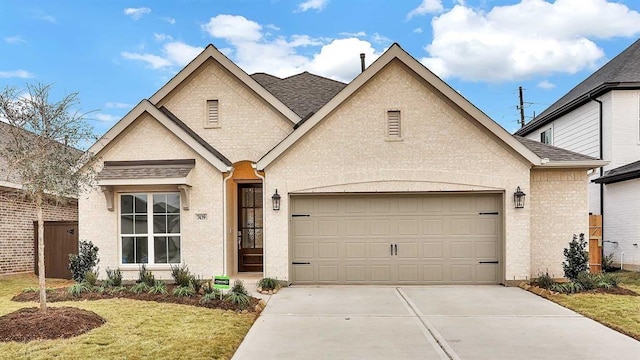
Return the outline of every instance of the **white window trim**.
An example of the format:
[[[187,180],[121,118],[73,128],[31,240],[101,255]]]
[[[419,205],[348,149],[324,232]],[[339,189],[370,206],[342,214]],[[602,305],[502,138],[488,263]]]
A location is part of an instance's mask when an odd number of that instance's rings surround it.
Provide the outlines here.
[[[160,191],[156,192],[128,192],[118,193],[118,222],[118,260],[119,266],[124,270],[138,270],[140,266],[144,264],[148,270],[160,269],[162,270],[169,269],[173,265],[184,263],[183,252],[183,239],[182,235],[183,223],[183,213],[182,204],[180,204],[180,233],[174,234],[155,234],[153,231],[153,195],[164,194],[180,194],[179,192],[171,191]],[[121,199],[123,195],[147,195],[147,234],[123,234],[121,224],[122,213],[121,204]],[[176,236],[180,237],[180,263],[155,263],[155,245],[153,239],[155,235],[160,236]],[[122,263],[122,237],[147,237],[147,242],[148,259],[147,263]],[[151,197],[151,203],[148,202]]]
[[[554,136],[553,127],[550,127],[540,132],[540,139],[542,136],[542,134],[545,134],[548,130],[549,134],[549,138],[550,142],[545,144],[553,146],[554,142]],[[543,140],[541,138],[540,141],[542,143],[545,143],[541,141]]]
[[[395,107],[396,108],[389,108],[385,110],[384,115],[384,121],[385,141],[390,142],[400,142],[404,141],[403,130],[404,126],[403,125],[403,109]],[[389,134],[389,112],[399,112],[399,133],[397,136],[393,135],[393,136]]]
[[[220,123],[221,116],[220,101],[217,99],[207,99],[204,103],[204,128],[211,129],[220,128],[221,126],[221,121]],[[217,121],[215,124],[211,124],[209,120],[209,102],[211,101],[216,101],[217,103]]]

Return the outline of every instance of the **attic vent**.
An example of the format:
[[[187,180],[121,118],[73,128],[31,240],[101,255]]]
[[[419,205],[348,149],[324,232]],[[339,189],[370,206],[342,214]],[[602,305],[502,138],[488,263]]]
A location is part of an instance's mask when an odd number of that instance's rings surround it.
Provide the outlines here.
[[[220,126],[219,121],[219,115],[218,100],[207,100],[207,104],[205,124],[205,128],[215,128]]]
[[[392,140],[401,139],[401,114],[399,110],[392,111],[387,111],[387,134],[388,138]]]

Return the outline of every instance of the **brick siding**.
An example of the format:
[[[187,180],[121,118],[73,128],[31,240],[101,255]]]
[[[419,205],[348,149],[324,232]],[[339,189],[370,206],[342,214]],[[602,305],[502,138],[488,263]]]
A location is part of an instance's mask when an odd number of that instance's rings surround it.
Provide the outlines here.
[[[34,264],[34,226],[33,221],[37,220],[35,209],[32,204],[25,200],[12,190],[0,189],[0,274],[6,274],[28,272],[33,272]],[[75,201],[66,205],[45,205],[44,212],[45,221],[77,221],[78,217],[77,205]]]

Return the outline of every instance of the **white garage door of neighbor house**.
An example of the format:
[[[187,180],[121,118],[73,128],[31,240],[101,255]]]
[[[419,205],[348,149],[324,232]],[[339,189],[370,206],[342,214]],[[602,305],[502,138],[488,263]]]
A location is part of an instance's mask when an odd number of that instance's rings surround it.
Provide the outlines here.
[[[496,284],[501,281],[502,237],[502,203],[500,194],[475,194],[436,195],[335,195],[291,196],[291,260],[292,280],[293,284]]]

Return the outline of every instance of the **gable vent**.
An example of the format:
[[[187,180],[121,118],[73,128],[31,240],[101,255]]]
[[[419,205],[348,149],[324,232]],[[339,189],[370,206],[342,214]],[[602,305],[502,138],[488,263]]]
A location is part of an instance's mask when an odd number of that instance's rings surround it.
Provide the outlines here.
[[[218,127],[219,125],[219,115],[218,100],[207,100],[207,116],[205,124],[206,127]]]
[[[389,138],[397,139],[401,138],[401,120],[400,111],[387,111],[387,134]]]

